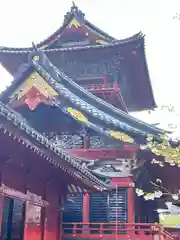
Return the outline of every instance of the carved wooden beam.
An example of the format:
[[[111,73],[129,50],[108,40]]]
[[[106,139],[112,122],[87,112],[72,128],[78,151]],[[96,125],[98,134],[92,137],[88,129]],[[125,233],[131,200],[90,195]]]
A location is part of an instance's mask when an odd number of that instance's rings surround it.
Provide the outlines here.
[[[32,193],[28,191],[27,194],[23,193],[19,191],[17,191],[14,189],[10,188],[3,184],[1,184],[0,189],[0,194],[1,194],[8,197],[17,198],[23,201],[27,201],[40,206],[44,206],[44,207],[48,205],[50,203],[46,202],[48,201],[42,200],[42,197]]]

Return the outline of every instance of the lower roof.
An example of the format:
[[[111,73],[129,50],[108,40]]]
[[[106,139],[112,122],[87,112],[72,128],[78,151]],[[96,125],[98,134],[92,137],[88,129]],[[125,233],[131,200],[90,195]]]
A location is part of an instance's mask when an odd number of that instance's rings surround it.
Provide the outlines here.
[[[22,65],[18,72],[17,76],[8,89],[2,93],[1,98],[5,103],[9,101],[9,98],[13,91],[15,91],[24,80],[33,72],[41,77],[45,83],[44,84],[49,85],[56,92],[55,96],[51,96],[53,100],[53,104],[72,117],[72,111],[79,112],[83,118],[83,123],[94,130],[102,133],[109,137],[117,139],[117,134],[122,136],[125,132],[126,133],[135,139],[138,135],[142,140],[149,134],[153,135],[158,138],[165,132],[153,126],[141,121],[118,109],[87,91],[76,83],[69,77],[57,69],[50,61],[43,51],[35,50],[29,57],[29,63],[26,65]],[[62,98],[66,101],[68,105],[64,108],[62,104]],[[34,76],[33,79],[37,79]],[[82,125],[82,121],[80,120],[80,121]],[[75,120],[79,121],[78,119]],[[127,135],[126,138],[127,141]]]
[[[25,119],[24,119],[18,114],[8,106],[6,106],[0,101],[0,119],[5,119],[6,122],[1,121],[0,130],[1,131],[3,130],[6,134],[8,131],[9,136],[13,137],[14,141],[18,141],[21,144],[35,152],[42,157],[47,161],[54,165],[56,168],[60,168],[62,171],[66,172],[83,184],[85,188],[98,191],[102,191],[107,190],[112,188],[108,185],[101,181],[86,169],[85,169],[76,161],[76,157],[74,157],[62,150],[58,148],[50,141],[45,137],[35,130],[29,125]],[[13,129],[18,129],[20,134],[15,133]],[[10,127],[10,131],[8,126],[14,125],[14,128]]]

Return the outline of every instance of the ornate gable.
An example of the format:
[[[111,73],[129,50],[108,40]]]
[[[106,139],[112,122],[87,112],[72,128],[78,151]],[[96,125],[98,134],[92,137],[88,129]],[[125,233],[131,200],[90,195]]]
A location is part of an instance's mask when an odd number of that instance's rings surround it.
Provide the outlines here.
[[[64,22],[61,28],[46,41],[45,42],[47,43],[40,45],[41,49],[43,49],[50,48],[50,49],[54,48],[76,46],[94,45],[101,44],[105,45],[114,40],[114,38],[113,38],[102,31],[89,22],[85,19],[85,15],[73,2],[73,4],[70,11],[66,13],[66,14],[64,18]]]
[[[51,104],[53,97],[57,96],[59,94],[40,76],[37,72],[33,72],[22,83],[10,94],[9,99],[9,104],[14,107],[27,104],[30,110],[35,110],[37,106],[41,103]]]

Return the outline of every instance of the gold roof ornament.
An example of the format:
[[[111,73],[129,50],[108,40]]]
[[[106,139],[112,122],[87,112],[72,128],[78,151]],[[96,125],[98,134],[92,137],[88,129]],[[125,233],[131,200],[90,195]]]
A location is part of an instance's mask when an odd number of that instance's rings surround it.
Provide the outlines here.
[[[68,28],[73,28],[71,27],[79,28],[81,25],[74,17],[68,26]]]
[[[34,56],[33,59],[35,61],[39,61],[39,56]]]
[[[111,130],[110,132],[109,130],[109,135],[114,138],[121,141],[129,143],[133,143],[134,141],[134,139],[126,134],[118,131],[115,131]]]
[[[58,94],[41,76],[36,72],[34,72],[11,94],[10,98],[13,98],[15,94],[17,97],[17,99],[19,99],[27,93],[30,89],[34,87],[38,89],[40,93],[42,93],[46,98],[53,97],[57,96]]]
[[[88,120],[81,112],[77,110],[72,108],[73,107],[68,107],[67,110],[67,112],[71,114],[72,117],[81,122],[87,123],[88,121]]]
[[[96,42],[97,43],[102,44],[100,45],[105,45],[109,44],[105,41],[101,39],[97,39]]]

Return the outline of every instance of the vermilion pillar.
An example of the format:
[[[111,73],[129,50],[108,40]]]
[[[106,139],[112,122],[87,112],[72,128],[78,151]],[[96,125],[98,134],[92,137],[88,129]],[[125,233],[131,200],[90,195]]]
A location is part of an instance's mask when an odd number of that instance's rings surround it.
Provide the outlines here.
[[[90,195],[87,191],[84,195],[83,200],[83,218],[82,216],[83,220],[83,223],[89,223],[90,219]]]
[[[1,232],[2,220],[2,216],[4,204],[4,196],[0,195],[0,238],[1,236]]]
[[[0,239],[1,237],[1,232],[2,220],[2,216],[4,204],[4,196],[2,195],[0,195]],[[4,162],[2,160],[0,163],[0,186],[2,183],[3,166]]]
[[[41,206],[39,206],[29,202],[27,202],[26,205],[26,214],[24,232],[24,240],[32,240],[30,239],[37,240],[41,240],[42,233],[41,230]]]
[[[46,200],[47,200],[49,204],[45,209],[45,219],[44,236],[44,240],[55,240],[59,239],[60,229],[60,212],[59,197],[56,191],[55,192],[52,183],[46,185]]]
[[[128,190],[128,223],[134,223],[135,214],[134,203],[135,200],[134,195],[134,188],[133,184],[134,185],[132,181],[129,185]]]
[[[89,140],[88,136],[85,136],[84,139],[84,147],[86,150],[89,146]]]

